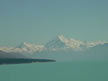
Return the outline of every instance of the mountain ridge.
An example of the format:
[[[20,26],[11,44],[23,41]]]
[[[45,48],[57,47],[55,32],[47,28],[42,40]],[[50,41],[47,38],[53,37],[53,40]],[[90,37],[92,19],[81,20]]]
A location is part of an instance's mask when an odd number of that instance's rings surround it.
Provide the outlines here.
[[[74,51],[79,51],[88,49],[94,47],[98,45],[101,45],[108,44],[108,42],[101,41],[95,42],[89,42],[85,41],[77,40],[73,38],[66,38],[62,35],[57,36],[55,39],[54,39],[48,42],[44,45],[40,45],[27,43],[26,42],[22,43],[19,45],[15,47],[0,47],[0,51],[1,50],[5,52],[10,52],[8,53],[12,52],[19,53],[29,54],[33,54],[37,52],[37,53],[42,51],[49,50],[53,51],[64,50],[69,50],[67,49]]]

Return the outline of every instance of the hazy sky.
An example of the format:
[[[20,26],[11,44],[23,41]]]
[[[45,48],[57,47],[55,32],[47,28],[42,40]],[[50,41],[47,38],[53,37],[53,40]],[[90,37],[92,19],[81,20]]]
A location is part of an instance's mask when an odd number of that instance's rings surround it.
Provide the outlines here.
[[[7,46],[14,45],[13,46],[23,42],[37,43],[41,43],[43,44],[60,34],[62,34],[67,37],[72,37],[81,40],[94,41],[99,40],[103,40],[108,41],[108,0],[0,0],[0,46],[4,46],[9,45]]]

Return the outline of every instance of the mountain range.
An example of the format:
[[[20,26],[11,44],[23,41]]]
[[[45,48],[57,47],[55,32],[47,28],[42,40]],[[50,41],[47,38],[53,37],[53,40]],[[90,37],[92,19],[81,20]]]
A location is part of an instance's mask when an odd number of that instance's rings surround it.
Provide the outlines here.
[[[80,60],[78,59],[83,60],[98,60],[107,59],[108,57],[108,42],[100,41],[94,42],[90,42],[78,40],[71,38],[66,38],[62,35],[57,36],[55,39],[54,39],[48,42],[44,45],[40,45],[25,43],[25,42],[15,47],[0,47],[1,52],[6,52],[7,56],[9,54],[13,54],[13,53],[17,55],[19,54],[20,56],[22,53],[22,57],[23,55],[27,56],[41,58],[49,58],[57,60]]]

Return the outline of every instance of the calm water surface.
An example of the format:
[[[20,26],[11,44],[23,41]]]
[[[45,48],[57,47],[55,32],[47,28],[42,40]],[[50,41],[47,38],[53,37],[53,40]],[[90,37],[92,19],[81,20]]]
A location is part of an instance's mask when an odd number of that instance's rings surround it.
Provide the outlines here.
[[[10,65],[1,65],[0,68],[0,81],[108,81],[108,62],[104,61],[106,62],[63,62],[47,63],[38,63],[26,64]]]

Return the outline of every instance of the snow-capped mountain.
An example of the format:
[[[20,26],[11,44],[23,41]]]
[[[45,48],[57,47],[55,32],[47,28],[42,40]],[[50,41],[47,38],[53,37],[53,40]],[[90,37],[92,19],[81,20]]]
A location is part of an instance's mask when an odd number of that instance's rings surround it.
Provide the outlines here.
[[[36,51],[33,55],[33,57],[42,58],[47,58],[54,59],[58,61],[63,61],[82,60],[82,61],[85,60],[92,60],[90,61],[96,60],[94,61],[99,60],[104,60],[108,58],[108,42],[100,41],[94,42],[90,42],[78,40],[71,38],[66,38],[62,35],[60,35],[54,39],[50,41],[44,46],[46,48],[40,52],[37,53]]]
[[[5,52],[10,52],[21,53],[26,54],[24,53],[29,54],[33,54],[31,53],[42,51],[44,49],[44,45],[40,45],[30,44],[23,42],[25,43],[21,43],[19,46],[13,47],[0,47],[0,51],[1,50]]]
[[[25,52],[31,53],[36,52],[42,51],[44,49],[44,45],[42,45],[30,44],[25,42],[16,47],[17,48],[25,50]]]
[[[64,49],[60,50],[62,49],[57,50],[59,49],[55,50],[50,49],[52,50],[44,50],[40,52],[36,53],[33,54],[33,57],[41,58],[45,58],[54,59],[57,61],[63,61],[61,62],[66,61],[104,61],[108,60],[108,43],[104,43],[104,44],[99,42],[97,43],[91,43],[89,44],[91,45],[87,44],[88,45],[91,47],[88,47],[83,50],[72,50],[72,48],[68,48]],[[82,46],[79,47],[82,48]]]
[[[86,43],[82,41],[73,39],[72,38],[70,39],[65,38],[63,35],[59,35],[57,38],[47,43],[45,46],[46,47],[50,49],[56,49],[54,50],[61,49],[66,49],[71,48],[73,50],[79,50],[81,45],[84,46],[86,45]]]
[[[3,53],[7,55],[8,56],[7,54],[11,54],[9,56],[12,54],[17,54],[18,56],[18,54],[26,56],[34,57],[39,58],[45,58],[54,59],[58,61],[59,59],[59,61],[70,60],[98,60],[102,59],[100,60],[107,59],[108,57],[108,42],[101,41],[95,42],[90,42],[78,40],[71,38],[67,38],[62,35],[57,36],[55,39],[54,39],[48,42],[44,45],[31,44],[27,43],[22,43],[19,45],[15,47],[0,47],[0,51],[3,51],[0,53]],[[2,54],[1,54],[2,56],[4,55]]]
[[[20,53],[29,54],[33,54],[39,52],[37,53],[47,50],[52,51],[65,50],[69,50],[67,49],[74,51],[78,51],[85,50],[89,48],[94,47],[98,45],[103,45],[108,42],[101,42],[103,41],[95,42],[87,42],[79,40],[78,40],[71,38],[66,38],[62,35],[57,36],[55,39],[54,39],[50,41],[44,45],[30,44],[25,42],[20,44],[21,45],[19,45],[15,47],[0,47],[0,50],[6,52],[11,52]]]
[[[89,47],[93,47],[99,44],[103,44],[106,43],[101,41],[95,42],[89,42],[78,40],[71,38],[66,38],[62,35],[60,35],[55,39],[53,40],[48,42],[45,46],[46,48],[54,50],[65,49],[70,49],[75,51],[76,49],[76,51],[89,48]]]
[[[47,49],[60,49],[67,48],[66,44],[65,43],[65,38],[61,35],[52,40],[48,42],[45,46]]]

